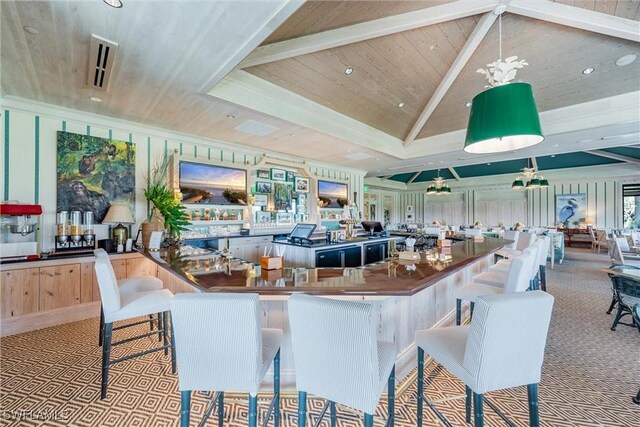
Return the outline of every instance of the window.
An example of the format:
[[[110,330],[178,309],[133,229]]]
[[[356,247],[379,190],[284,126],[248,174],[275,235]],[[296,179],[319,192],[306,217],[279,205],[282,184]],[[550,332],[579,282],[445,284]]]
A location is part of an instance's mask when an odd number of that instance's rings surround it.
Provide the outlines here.
[[[627,185],[623,185],[623,226],[626,228],[640,228],[640,184],[631,184]]]

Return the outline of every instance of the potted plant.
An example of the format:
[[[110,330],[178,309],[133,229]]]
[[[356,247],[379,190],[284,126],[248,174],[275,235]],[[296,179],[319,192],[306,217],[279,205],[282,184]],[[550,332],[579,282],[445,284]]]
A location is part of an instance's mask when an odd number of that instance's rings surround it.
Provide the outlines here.
[[[147,218],[141,226],[142,232],[143,245],[147,248],[152,231],[165,230],[169,235],[169,239],[178,240],[181,232],[186,230],[189,223],[185,207],[181,204],[179,195],[176,196],[172,190],[168,188],[167,183],[168,166],[170,161],[169,157],[165,154],[160,162],[157,162],[151,171],[149,178],[149,186],[144,192],[145,198],[150,204],[151,209]]]

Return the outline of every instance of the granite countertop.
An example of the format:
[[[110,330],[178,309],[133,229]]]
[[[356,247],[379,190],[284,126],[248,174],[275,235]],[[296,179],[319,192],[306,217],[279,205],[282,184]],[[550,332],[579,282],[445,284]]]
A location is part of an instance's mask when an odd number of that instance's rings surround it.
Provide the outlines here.
[[[202,291],[208,292],[257,293],[263,295],[289,295],[295,292],[301,292],[318,295],[411,296],[476,261],[502,248],[509,241],[493,238],[486,238],[482,241],[467,240],[451,247],[449,253],[442,253],[435,250],[420,253],[420,261],[416,263],[394,259],[355,268],[285,268],[278,270],[262,270],[258,265],[234,258],[229,259],[216,252],[199,250],[195,252],[175,249],[166,249],[159,252],[144,254],[163,268]]]
[[[327,242],[325,239],[313,241],[312,243],[296,243],[286,240],[287,239],[274,240],[273,243],[312,249],[322,249],[331,247],[342,246],[371,242],[372,243],[381,242],[385,242],[389,240],[395,239],[398,237],[390,236],[388,237],[373,236],[369,237],[358,237],[348,240],[333,242]]]

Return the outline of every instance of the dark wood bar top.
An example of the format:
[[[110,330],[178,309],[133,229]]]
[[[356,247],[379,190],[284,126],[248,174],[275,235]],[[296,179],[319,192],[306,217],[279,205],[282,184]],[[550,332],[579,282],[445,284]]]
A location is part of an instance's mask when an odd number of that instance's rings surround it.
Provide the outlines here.
[[[250,292],[265,295],[288,295],[297,292],[319,295],[382,296],[410,296],[422,290],[482,258],[495,252],[512,241],[494,238],[484,238],[483,242],[470,239],[453,245],[447,253],[432,250],[420,253],[420,261],[416,262],[392,259],[362,267],[350,268],[286,268],[275,270],[264,270],[258,265],[234,258],[229,259],[217,252],[205,253],[195,248],[166,249],[156,252],[143,254],[163,268],[186,281],[199,290],[207,292]]]

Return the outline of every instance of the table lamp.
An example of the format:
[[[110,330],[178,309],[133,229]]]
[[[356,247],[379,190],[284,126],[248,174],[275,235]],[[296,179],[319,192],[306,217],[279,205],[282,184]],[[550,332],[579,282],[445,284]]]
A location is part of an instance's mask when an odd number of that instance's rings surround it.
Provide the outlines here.
[[[125,244],[128,238],[128,229],[121,224],[133,224],[134,222],[132,213],[128,206],[129,205],[116,204],[112,204],[103,220],[103,223],[110,224],[117,224],[112,231],[112,238],[115,244]]]
[[[594,218],[590,217],[587,217],[584,222],[587,227],[592,227],[594,224],[595,223]]]

